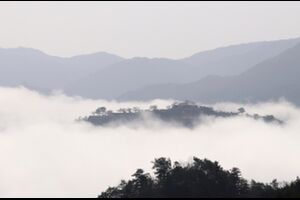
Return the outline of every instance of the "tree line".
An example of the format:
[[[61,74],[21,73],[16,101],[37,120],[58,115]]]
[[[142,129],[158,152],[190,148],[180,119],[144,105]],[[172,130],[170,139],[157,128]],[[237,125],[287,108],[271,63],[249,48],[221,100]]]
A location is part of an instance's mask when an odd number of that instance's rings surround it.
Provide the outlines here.
[[[222,118],[239,117],[237,116],[251,118],[257,120],[261,120],[267,123],[272,123],[283,124],[283,122],[279,120],[272,115],[260,116],[262,115],[256,114],[252,115],[247,113],[244,108],[240,108],[235,112],[218,111],[211,107],[200,106],[193,102],[189,101],[175,103],[163,109],[158,109],[158,107],[154,105],[149,108],[150,109],[143,110],[136,107],[132,108],[122,108],[115,112],[107,109],[104,107],[99,108],[89,116],[80,119],[90,123],[97,126],[103,126],[113,124],[124,124],[132,122],[137,122],[141,123],[148,119],[143,116],[149,116],[149,115],[166,123],[177,124],[189,128],[193,128],[200,124],[201,124],[201,117],[209,117]]]
[[[248,181],[242,177],[241,171],[237,168],[233,168],[229,170],[223,169],[218,162],[213,162],[206,159],[202,160],[198,158],[194,157],[193,162],[185,164],[181,164],[177,162],[172,163],[170,159],[164,158],[155,159],[153,163],[154,176],[152,176],[141,169],[139,169],[132,175],[132,179],[128,181],[122,180],[118,186],[109,188],[98,196],[100,198],[300,198],[300,180],[298,177],[296,180],[289,183],[280,183],[276,180],[273,181],[267,184],[254,181]]]

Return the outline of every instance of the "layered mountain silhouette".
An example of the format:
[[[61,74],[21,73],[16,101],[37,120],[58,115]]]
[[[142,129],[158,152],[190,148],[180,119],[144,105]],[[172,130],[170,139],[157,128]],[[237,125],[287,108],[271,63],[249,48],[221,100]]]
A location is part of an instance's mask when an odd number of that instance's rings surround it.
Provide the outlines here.
[[[71,95],[79,95],[90,98],[96,98],[113,99],[128,91],[138,89],[145,86],[155,84],[160,84],[168,82],[177,83],[182,83],[189,82],[191,73],[188,71],[189,65],[183,62],[169,59],[159,58],[150,59],[148,58],[133,58],[117,64],[109,66],[102,70],[73,84],[66,88],[66,92]]]
[[[260,42],[231,46],[217,49],[196,54],[190,57],[179,60],[175,60],[160,58],[151,59],[145,58],[134,58],[109,66],[104,69],[73,84],[66,88],[66,92],[71,95],[80,95],[85,97],[94,98],[114,99],[122,94],[148,86],[160,84],[183,84],[197,81],[209,75],[235,75],[245,71],[264,60],[271,58],[279,54],[300,42],[300,39],[292,39],[290,40],[284,40],[268,42]]]
[[[191,100],[207,102],[224,101],[249,101],[264,100],[272,98],[287,97],[293,101],[298,101],[297,89],[298,85],[297,78],[297,67],[299,63],[296,44],[300,43],[300,38],[294,39],[264,42],[258,42],[224,47],[198,53],[190,57],[178,60],[162,58],[155,58],[151,59],[138,57],[130,59],[125,59],[119,56],[103,52],[66,58],[48,55],[38,50],[26,48],[6,49],[0,48],[0,86],[17,86],[22,85],[43,93],[55,90],[63,90],[66,94],[96,99],[143,100],[148,100],[158,98],[169,98],[181,100]]]
[[[222,101],[241,102],[254,102],[270,100],[277,100],[283,97],[292,102],[298,105],[300,104],[300,81],[299,77],[300,73],[300,44],[295,46],[272,58],[266,60],[256,65],[240,75],[227,77],[213,76],[209,76],[199,81],[187,84],[168,84],[152,86],[136,91],[130,92],[120,97],[123,100],[146,100],[159,98],[166,99],[173,99],[182,100],[186,99],[204,102],[205,103],[213,103]]]
[[[77,56],[69,58],[56,57],[48,55],[38,50],[27,48],[22,48],[6,49],[0,48],[0,86],[17,86],[22,85],[42,92],[46,92],[57,89],[64,89],[64,87],[72,82],[77,81],[81,78],[88,76],[93,73],[102,69],[106,66],[125,60],[118,56],[102,52],[86,55]]]
[[[300,39],[292,39],[288,40],[283,40],[267,42],[257,42],[226,47],[220,48],[214,50],[202,52],[196,54],[188,58],[182,60],[196,67],[198,71],[202,73],[203,77],[210,75],[229,76],[234,75],[238,75],[244,72],[248,69],[261,62],[265,60],[273,57],[284,51],[291,47],[295,46],[295,44],[300,43]]]

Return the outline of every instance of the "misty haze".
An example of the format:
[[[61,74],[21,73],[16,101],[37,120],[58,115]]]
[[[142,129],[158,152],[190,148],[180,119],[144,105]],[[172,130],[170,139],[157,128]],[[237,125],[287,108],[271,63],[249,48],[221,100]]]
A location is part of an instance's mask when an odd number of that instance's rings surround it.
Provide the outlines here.
[[[105,2],[0,2],[0,197],[41,197],[142,198],[204,198],[211,197],[234,198],[289,198],[300,197],[300,149],[299,145],[300,139],[300,2]]]

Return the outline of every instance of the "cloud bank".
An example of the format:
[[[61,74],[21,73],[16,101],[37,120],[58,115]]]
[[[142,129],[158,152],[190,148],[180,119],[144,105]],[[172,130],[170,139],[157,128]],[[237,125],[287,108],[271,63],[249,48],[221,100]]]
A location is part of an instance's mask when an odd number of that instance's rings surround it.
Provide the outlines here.
[[[272,114],[287,122],[284,126],[269,124],[247,118],[215,119],[210,119],[204,124],[192,130],[158,124],[153,128],[140,126],[133,128],[124,126],[104,128],[92,126],[88,124],[74,122],[78,117],[88,115],[98,107],[103,106],[115,110],[124,107],[137,107],[146,108],[154,104],[164,108],[173,102],[159,100],[144,103],[138,102],[123,103],[84,99],[77,97],[69,97],[58,92],[50,96],[44,96],[22,87],[18,88],[0,88],[0,197],[95,197],[109,186],[118,184],[121,179],[128,179],[133,172],[138,168],[150,169],[152,159],[163,156],[174,160],[185,161],[193,156],[219,161],[224,168],[238,167],[242,170],[244,177],[268,182],[275,178],[288,181],[296,178],[300,173],[300,162],[298,158],[300,151],[299,145],[300,137],[299,131],[300,117],[300,109],[283,100],[275,103],[269,102],[252,105],[243,105],[224,103],[213,105],[217,109],[231,111],[243,106],[249,113]]]

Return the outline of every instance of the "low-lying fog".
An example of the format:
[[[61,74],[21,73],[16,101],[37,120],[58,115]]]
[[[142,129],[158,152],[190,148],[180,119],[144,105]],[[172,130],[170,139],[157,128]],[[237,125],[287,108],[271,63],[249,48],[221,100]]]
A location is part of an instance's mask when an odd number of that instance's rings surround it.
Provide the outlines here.
[[[300,138],[299,126],[300,122],[300,109],[283,100],[276,103],[269,102],[255,105],[241,105],[226,103],[213,105],[216,109],[236,111],[239,107],[245,107],[248,113],[271,114],[287,123],[283,126],[256,121],[248,118],[212,119],[192,130],[184,128],[173,127],[157,123],[152,129],[151,126],[134,128],[126,127],[108,128],[94,127],[88,124],[74,122],[78,117],[88,115],[97,108],[102,106],[116,110],[122,107],[136,107],[147,108],[151,105],[158,105],[164,107],[171,104],[171,101],[158,101],[143,103],[122,103],[81,99],[68,97],[60,93],[49,96],[44,96],[24,88],[0,88],[0,197],[95,197],[109,186],[115,186],[122,179],[128,179],[139,167],[150,171],[152,159],[163,156],[169,157],[173,160],[187,161],[194,156],[216,160],[225,168],[237,167],[242,170],[244,177],[249,179],[253,178],[259,181],[269,182],[275,178],[288,181],[296,178],[300,173],[300,148],[299,144]]]

